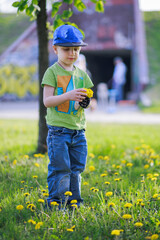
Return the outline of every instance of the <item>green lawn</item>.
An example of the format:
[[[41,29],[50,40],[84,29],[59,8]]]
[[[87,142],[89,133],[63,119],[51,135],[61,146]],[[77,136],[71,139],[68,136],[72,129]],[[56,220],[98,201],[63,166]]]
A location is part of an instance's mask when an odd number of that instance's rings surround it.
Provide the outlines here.
[[[160,150],[159,146],[160,138],[160,125],[130,125],[108,124],[93,124],[89,123],[86,132],[88,143],[88,160],[85,172],[82,175],[82,196],[84,199],[84,205],[77,209],[74,204],[71,210],[67,208],[66,211],[58,211],[58,207],[54,206],[52,211],[47,211],[44,206],[43,202],[47,195],[47,169],[48,159],[47,155],[38,154],[33,156],[36,146],[38,129],[37,126],[37,121],[25,120],[0,120],[0,188],[0,239],[7,240],[14,239],[19,240],[32,240],[43,239],[48,240],[55,239],[97,240],[124,239],[128,240],[159,239],[160,231],[160,215],[159,211],[160,203],[160,189],[159,185],[160,163]]]

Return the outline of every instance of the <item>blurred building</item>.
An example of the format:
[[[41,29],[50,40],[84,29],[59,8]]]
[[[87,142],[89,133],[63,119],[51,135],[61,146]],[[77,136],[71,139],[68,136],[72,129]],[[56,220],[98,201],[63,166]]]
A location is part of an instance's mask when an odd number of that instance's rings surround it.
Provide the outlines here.
[[[104,13],[99,13],[95,12],[95,5],[89,0],[84,1],[89,7],[83,12],[79,12],[75,9],[71,21],[75,22],[85,33],[85,40],[88,44],[88,46],[82,49],[82,53],[86,56],[87,68],[90,72],[95,86],[94,92],[96,92],[96,87],[98,83],[103,82],[110,84],[110,80],[112,77],[114,67],[113,60],[116,56],[120,56],[124,61],[128,69],[127,74],[127,81],[125,87],[125,98],[136,100],[140,91],[149,83],[148,74],[148,67],[146,51],[146,46],[144,28],[140,10],[139,11],[138,0],[107,0],[105,6]],[[37,35],[35,22],[0,56],[0,65],[11,63],[22,66],[34,64],[37,64],[38,56]],[[51,42],[49,42],[50,60],[50,64],[52,64],[56,61],[56,57],[52,51]]]

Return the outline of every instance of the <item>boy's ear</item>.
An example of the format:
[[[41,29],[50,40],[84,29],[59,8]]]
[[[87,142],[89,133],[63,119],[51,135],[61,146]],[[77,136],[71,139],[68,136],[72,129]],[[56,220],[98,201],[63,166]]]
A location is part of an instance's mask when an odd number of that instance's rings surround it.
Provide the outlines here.
[[[52,46],[55,53],[56,55],[57,53],[57,46],[54,45]]]

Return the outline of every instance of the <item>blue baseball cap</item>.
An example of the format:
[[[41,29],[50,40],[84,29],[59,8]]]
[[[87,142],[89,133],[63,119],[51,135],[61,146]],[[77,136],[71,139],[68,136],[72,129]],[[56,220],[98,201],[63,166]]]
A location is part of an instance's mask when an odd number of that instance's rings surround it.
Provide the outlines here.
[[[60,27],[56,28],[55,32],[54,30],[53,41],[53,45],[64,46],[68,47],[79,46],[87,46],[87,44],[83,42],[83,36],[81,32],[75,27],[74,26],[65,24],[66,25],[61,25]]]

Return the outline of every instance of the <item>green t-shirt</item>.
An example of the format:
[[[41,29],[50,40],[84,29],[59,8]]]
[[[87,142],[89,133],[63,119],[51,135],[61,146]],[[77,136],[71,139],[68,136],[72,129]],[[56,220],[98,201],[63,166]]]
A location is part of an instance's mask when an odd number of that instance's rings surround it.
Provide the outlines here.
[[[44,85],[49,85],[55,88],[55,92],[54,95],[60,95],[64,93],[75,89],[82,88],[89,88],[93,87],[93,84],[91,80],[87,74],[76,66],[75,67],[74,71],[68,71],[59,66],[56,62],[55,64],[48,68],[46,71],[42,80],[42,87],[44,87]],[[66,128],[78,130],[85,129],[86,125],[85,115],[84,113],[84,109],[80,107],[77,111],[74,107],[75,101],[67,101],[62,104],[55,107],[53,107],[47,108],[47,114],[46,118],[47,124],[53,126],[66,127]]]

